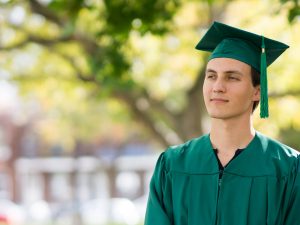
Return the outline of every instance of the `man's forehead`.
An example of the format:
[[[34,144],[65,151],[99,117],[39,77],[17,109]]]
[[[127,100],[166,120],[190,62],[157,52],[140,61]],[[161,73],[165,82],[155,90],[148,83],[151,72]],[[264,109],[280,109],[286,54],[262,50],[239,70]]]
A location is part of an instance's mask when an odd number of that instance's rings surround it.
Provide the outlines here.
[[[213,70],[217,72],[220,71],[224,72],[227,71],[232,71],[247,72],[251,70],[251,66],[245,63],[235,59],[227,58],[216,58],[212,59],[208,62],[206,67],[206,71],[211,70]]]

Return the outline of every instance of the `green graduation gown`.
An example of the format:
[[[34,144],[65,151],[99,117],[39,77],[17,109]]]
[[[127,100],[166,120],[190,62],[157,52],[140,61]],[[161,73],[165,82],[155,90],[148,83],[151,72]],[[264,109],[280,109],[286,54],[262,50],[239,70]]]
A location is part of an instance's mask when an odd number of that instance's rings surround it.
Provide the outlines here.
[[[209,134],[175,147],[171,147],[160,155],[150,184],[150,191],[145,220],[145,225],[300,225],[300,158],[298,152],[283,144],[269,138],[257,131],[255,136],[245,149],[225,167],[221,180],[219,180],[219,168],[217,159],[212,147]]]

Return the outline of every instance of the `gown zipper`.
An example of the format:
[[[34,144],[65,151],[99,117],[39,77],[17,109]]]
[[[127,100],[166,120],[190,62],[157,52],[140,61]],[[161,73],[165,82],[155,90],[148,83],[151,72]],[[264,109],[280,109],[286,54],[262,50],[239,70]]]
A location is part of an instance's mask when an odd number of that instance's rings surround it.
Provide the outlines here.
[[[223,170],[220,170],[219,178],[218,185],[219,189],[218,190],[218,199],[219,197],[219,193],[221,184],[222,184]]]
[[[219,173],[218,186],[217,201],[216,212],[216,216],[215,225],[219,224],[218,223],[218,221],[219,217],[218,219],[219,205],[220,189],[221,189],[223,174],[224,170],[222,168]]]
[[[218,184],[217,189],[218,187],[217,195],[216,212],[216,214],[215,225],[218,225],[219,221],[219,203],[220,193],[222,184],[223,174],[224,176],[224,171],[226,168],[232,161],[235,158],[241,153],[243,149],[238,149],[235,153],[235,154],[231,160],[226,164],[228,165],[222,166],[222,165],[218,157],[217,153],[217,149],[214,149],[214,151],[216,158],[218,162],[219,168],[219,173]]]

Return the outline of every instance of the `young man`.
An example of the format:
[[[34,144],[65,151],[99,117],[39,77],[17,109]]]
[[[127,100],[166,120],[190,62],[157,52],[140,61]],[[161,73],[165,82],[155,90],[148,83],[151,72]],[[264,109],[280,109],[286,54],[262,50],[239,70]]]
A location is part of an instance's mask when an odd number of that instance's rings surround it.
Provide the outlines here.
[[[160,155],[150,185],[150,192],[145,220],[145,225],[271,225],[300,225],[300,157],[296,151],[285,145],[269,138],[254,130],[252,123],[252,113],[259,101],[261,105],[261,117],[268,117],[266,69],[288,46],[282,43],[220,23],[215,22],[197,45],[196,49],[212,52],[207,65],[203,91],[204,99],[208,113],[211,118],[211,128],[210,133],[199,138],[191,140],[184,144],[170,148]]]

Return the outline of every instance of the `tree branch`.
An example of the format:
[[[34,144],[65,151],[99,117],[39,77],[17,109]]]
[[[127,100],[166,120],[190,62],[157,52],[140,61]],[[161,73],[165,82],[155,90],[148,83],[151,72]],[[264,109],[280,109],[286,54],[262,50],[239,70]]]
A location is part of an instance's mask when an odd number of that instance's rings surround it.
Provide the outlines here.
[[[34,12],[41,15],[50,21],[51,21],[60,26],[61,27],[63,27],[65,23],[63,19],[61,18],[60,18],[46,7],[40,4],[38,1],[34,0],[29,0],[30,6],[33,12]]]
[[[78,33],[76,33],[72,36],[72,40],[79,41],[77,42],[81,43],[85,50],[88,54],[93,55],[97,52],[103,51],[102,50],[102,48],[94,41],[88,38],[87,35],[82,34]]]
[[[152,98],[144,88],[143,90],[133,96],[130,97],[133,98],[136,103],[141,99],[145,99],[148,105],[146,108],[142,109],[141,110],[138,106],[138,109],[143,112],[150,109],[155,112],[160,114],[160,117],[164,120],[165,120],[169,127],[174,130],[179,138],[183,140],[185,136],[178,122],[178,118],[177,118],[176,114],[171,111],[165,106],[163,102]]]
[[[174,122],[174,113],[171,112],[168,108],[164,106],[163,102],[159,101],[156,100],[151,97],[146,90],[143,90],[141,94],[138,95],[143,98],[144,98],[148,101],[150,106],[149,108],[155,109],[166,117],[170,122]]]
[[[60,53],[58,53],[58,54],[71,64],[72,67],[75,68],[76,73],[76,77],[82,81],[87,82],[91,82],[98,83],[98,82],[95,78],[95,76],[91,75],[83,75],[80,71],[80,70],[77,65],[74,59],[71,57],[67,55]]]
[[[9,46],[4,46],[0,45],[0,50],[3,51],[9,51],[15,49],[21,48],[25,46],[25,45],[29,43],[29,42],[27,39],[23,41],[13,45]]]
[[[300,89],[298,90],[292,90],[280,93],[278,93],[274,92],[269,94],[269,97],[272,98],[279,98],[284,97],[289,95],[292,96],[300,96]]]
[[[9,46],[0,46],[0,50],[5,51],[9,51],[14,49],[21,48],[25,46],[29,43],[34,43],[42,45],[46,47],[49,47],[54,45],[60,43],[71,41],[76,41],[80,43],[88,54],[94,54],[97,52],[101,51],[101,48],[95,42],[80,34],[68,35],[69,36],[64,35],[60,37],[52,39],[47,39],[36,36],[29,34],[27,34],[27,38],[24,40],[16,44]]]
[[[23,47],[30,43],[36,43],[44,46],[49,47],[58,43],[74,40],[73,36],[64,36],[54,39],[45,39],[37,36],[29,35],[28,36],[25,40],[24,40],[14,45],[2,47],[0,47],[0,50],[7,51]]]
[[[203,99],[202,88],[204,80],[205,70],[206,66],[202,66],[199,71],[196,79],[193,85],[187,93],[187,105],[183,111],[182,111],[178,117],[179,118],[180,118],[181,129],[182,131],[185,135],[184,140],[186,140],[194,137],[197,136],[202,133],[202,124],[201,120],[204,114],[205,108]],[[203,57],[204,63],[207,59],[207,55],[206,53]]]
[[[199,91],[199,87],[201,90],[203,83],[204,77],[206,66],[202,66],[198,72],[197,78],[196,79],[193,85],[188,92],[188,96],[190,96],[194,94],[194,93]],[[202,58],[203,62],[207,62],[208,56],[207,54],[203,54]]]
[[[114,97],[120,99],[124,102],[125,102],[127,106],[131,109],[131,111],[139,121],[145,125],[145,126],[154,136],[162,145],[166,147],[171,145],[174,143],[170,143],[166,140],[165,135],[160,132],[155,126],[155,124],[148,113],[144,112],[141,111],[137,106],[135,100],[132,96],[130,96],[129,92],[121,92],[115,91],[113,94]]]
[[[66,23],[67,23],[65,18],[61,18],[59,17],[54,13],[46,7],[42,5],[36,0],[30,0],[30,4],[32,11],[43,16],[50,21],[54,22],[55,23],[61,27],[64,27]],[[72,36],[72,40],[76,40],[81,42],[85,48],[89,53],[93,53],[98,47],[97,43],[87,38],[86,34],[73,33],[75,34],[68,36],[70,39]]]

